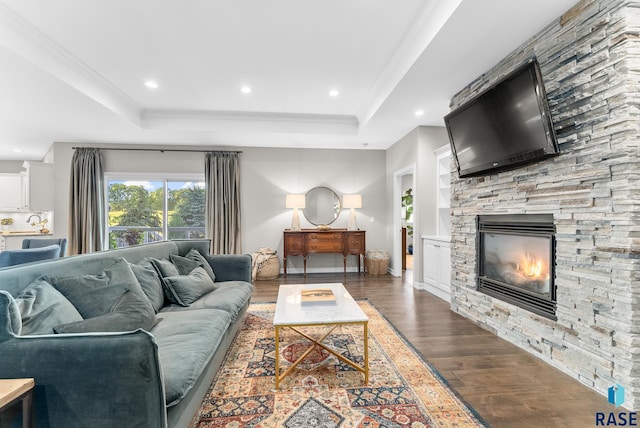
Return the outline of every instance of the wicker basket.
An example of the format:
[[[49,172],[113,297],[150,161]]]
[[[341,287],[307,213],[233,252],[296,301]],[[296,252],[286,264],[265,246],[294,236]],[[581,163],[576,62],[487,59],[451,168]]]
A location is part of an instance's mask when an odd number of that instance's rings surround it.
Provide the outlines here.
[[[268,261],[262,265],[256,275],[256,280],[267,280],[278,279],[280,270],[280,265],[278,257],[274,255]]]
[[[384,251],[375,250],[367,251],[366,262],[366,270],[368,274],[375,275],[383,275],[388,273],[389,261],[389,257],[388,253]]]

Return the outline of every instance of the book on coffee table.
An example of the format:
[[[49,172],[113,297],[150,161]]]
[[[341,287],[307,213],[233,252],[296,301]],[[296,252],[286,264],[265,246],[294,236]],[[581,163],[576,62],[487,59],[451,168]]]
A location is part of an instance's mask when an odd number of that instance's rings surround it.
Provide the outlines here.
[[[320,304],[336,304],[336,298],[334,294],[332,289],[326,288],[320,288],[316,289],[305,289],[301,290],[301,305]]]

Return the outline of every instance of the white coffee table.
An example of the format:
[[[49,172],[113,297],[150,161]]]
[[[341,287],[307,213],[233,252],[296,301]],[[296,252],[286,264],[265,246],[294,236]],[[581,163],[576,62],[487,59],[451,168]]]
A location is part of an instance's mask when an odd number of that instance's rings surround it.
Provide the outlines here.
[[[368,318],[346,289],[341,283],[324,283],[322,284],[290,284],[280,285],[273,323],[275,327],[275,388],[279,389],[281,381],[305,358],[311,353],[316,346],[321,347],[341,360],[364,374],[364,383],[368,384],[369,371],[368,366]],[[343,324],[361,324],[363,328],[364,356],[364,365],[362,366],[338,353],[326,345],[322,343],[334,329]],[[292,363],[290,367],[280,375],[280,333],[283,328],[288,328],[312,342],[311,347]],[[305,305],[301,305],[301,290],[306,289],[318,289],[320,288],[331,288],[336,298],[336,303],[318,303]],[[312,338],[299,328],[309,326],[327,326],[327,330],[321,338]]]

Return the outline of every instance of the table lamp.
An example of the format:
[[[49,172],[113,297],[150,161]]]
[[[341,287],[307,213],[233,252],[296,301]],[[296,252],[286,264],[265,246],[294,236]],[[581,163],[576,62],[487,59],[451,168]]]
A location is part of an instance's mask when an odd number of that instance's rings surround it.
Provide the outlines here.
[[[358,230],[357,226],[355,210],[357,208],[362,208],[362,196],[359,194],[353,194],[349,195],[343,195],[343,208],[350,208],[351,212],[348,226],[347,230]]]
[[[291,230],[296,231],[301,230],[298,208],[305,208],[305,194],[286,194],[286,208],[292,208],[293,212]]]

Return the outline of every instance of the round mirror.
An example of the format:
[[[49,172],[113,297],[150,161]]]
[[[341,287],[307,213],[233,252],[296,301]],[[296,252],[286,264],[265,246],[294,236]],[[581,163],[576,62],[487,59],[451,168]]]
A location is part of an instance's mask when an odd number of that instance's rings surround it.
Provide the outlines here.
[[[341,204],[340,199],[334,191],[326,187],[316,187],[309,190],[305,195],[305,207],[303,213],[306,219],[312,224],[318,226],[324,226],[333,223],[339,216],[341,209]]]

